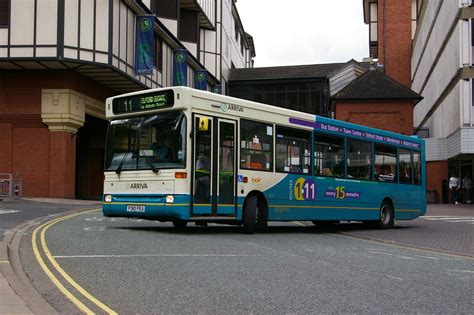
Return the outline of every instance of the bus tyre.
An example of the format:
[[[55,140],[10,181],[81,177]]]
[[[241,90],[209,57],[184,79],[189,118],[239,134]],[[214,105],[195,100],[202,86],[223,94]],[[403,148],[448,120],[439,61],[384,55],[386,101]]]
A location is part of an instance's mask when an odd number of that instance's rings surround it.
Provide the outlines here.
[[[394,209],[392,204],[388,201],[384,200],[381,206],[380,210],[379,219],[376,223],[376,227],[380,229],[388,229],[393,227],[394,225]]]
[[[256,225],[256,220],[257,200],[257,196],[252,196],[248,197],[245,203],[243,211],[243,232],[247,234],[253,234],[255,233]]]
[[[173,226],[177,229],[184,229],[187,225],[188,222],[184,220],[175,220],[177,221],[173,221]]]

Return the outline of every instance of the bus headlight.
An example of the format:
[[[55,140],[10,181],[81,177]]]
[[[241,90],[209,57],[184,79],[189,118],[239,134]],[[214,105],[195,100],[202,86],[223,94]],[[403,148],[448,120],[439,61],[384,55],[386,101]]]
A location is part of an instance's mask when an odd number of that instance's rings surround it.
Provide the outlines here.
[[[166,199],[166,203],[174,203],[174,196],[172,195],[167,195],[165,199]]]
[[[112,202],[112,196],[110,195],[105,195],[104,200],[104,201],[108,203]]]

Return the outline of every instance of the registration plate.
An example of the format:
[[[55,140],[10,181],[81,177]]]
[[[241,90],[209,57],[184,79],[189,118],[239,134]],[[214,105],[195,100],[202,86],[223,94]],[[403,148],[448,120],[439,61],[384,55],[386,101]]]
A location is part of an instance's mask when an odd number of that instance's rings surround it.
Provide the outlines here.
[[[145,206],[143,205],[127,205],[127,212],[145,212]]]

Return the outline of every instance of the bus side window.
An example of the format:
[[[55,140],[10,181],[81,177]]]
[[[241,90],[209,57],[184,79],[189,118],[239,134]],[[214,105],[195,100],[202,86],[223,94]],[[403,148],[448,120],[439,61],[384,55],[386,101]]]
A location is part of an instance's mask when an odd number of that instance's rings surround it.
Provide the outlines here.
[[[240,135],[241,144],[240,157],[240,167],[243,169],[248,169],[268,171],[273,171],[273,126],[268,124],[246,120],[241,120],[240,126],[241,130]]]
[[[421,156],[419,152],[413,152],[413,158],[414,176],[414,184],[417,185],[421,185]]]
[[[371,173],[372,164],[371,160],[372,154],[372,144],[368,142],[356,140],[348,139],[347,142],[348,153],[347,156],[347,178],[360,179],[371,180]]]
[[[394,147],[385,146],[377,144],[375,144],[374,178],[375,180],[383,182],[397,182],[397,149]]]
[[[276,172],[303,174],[310,174],[310,168],[311,164],[310,157],[310,145],[311,133],[309,132],[283,127],[276,126]]]
[[[318,176],[339,177],[344,177],[345,170],[344,151],[344,140],[343,138],[316,133],[315,135],[314,156],[314,174]]]
[[[400,183],[407,184],[412,184],[413,172],[413,165],[411,157],[411,152],[407,150],[403,149],[399,149],[399,165],[400,179]]]

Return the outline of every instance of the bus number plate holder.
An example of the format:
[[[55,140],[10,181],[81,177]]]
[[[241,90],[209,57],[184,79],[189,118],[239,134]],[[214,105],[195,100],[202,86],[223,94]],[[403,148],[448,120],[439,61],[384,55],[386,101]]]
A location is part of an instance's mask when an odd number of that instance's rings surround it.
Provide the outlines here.
[[[145,212],[145,206],[143,205],[127,205],[127,212]]]

